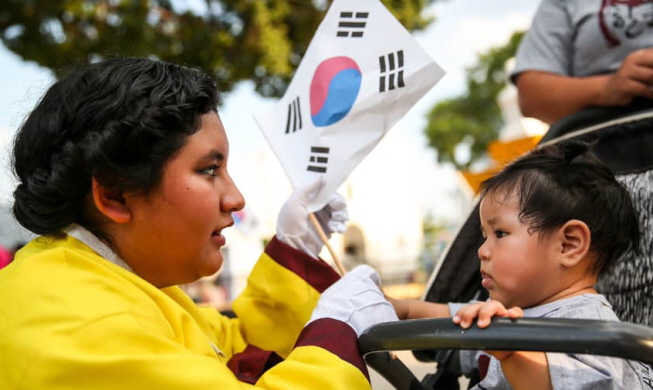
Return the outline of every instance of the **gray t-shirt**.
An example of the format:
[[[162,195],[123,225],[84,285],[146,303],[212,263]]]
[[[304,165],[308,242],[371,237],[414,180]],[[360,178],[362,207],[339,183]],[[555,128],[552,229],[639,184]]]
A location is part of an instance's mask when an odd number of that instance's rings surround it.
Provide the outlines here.
[[[650,367],[641,363],[618,358],[595,355],[554,353],[546,353],[549,366],[549,372],[553,389],[565,390],[588,389],[594,390],[621,389],[626,390],[653,389],[653,373]],[[524,310],[524,317],[596,319],[610,321],[619,321],[604,296],[597,294],[585,294]],[[490,356],[490,361],[485,378],[473,390],[494,389],[512,389],[502,372],[500,362]],[[475,367],[479,355],[483,352],[475,351],[461,351],[461,364],[464,372],[469,372],[470,368]],[[461,305],[457,304],[449,304],[451,314],[455,313]]]
[[[617,70],[626,56],[637,49],[653,47],[653,4],[649,1],[597,0],[543,0],[534,17],[530,28],[525,35],[517,51],[515,67],[511,75],[513,82],[515,76],[526,70],[537,70],[575,77],[611,73]]]

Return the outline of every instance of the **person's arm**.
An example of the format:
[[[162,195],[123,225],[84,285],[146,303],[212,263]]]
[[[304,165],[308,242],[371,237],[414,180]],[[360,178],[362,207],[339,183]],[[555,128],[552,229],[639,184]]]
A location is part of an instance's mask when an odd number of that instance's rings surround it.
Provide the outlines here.
[[[496,351],[487,351],[501,362],[501,368],[507,380],[515,390],[525,389],[532,390],[551,390],[552,386],[549,371],[548,361],[544,352],[514,351],[516,352]]]
[[[448,305],[444,304],[428,302],[415,299],[394,299],[386,296],[387,300],[393,305],[397,314],[398,318],[402,320],[407,319],[432,318],[445,318],[451,316],[449,310]]]
[[[85,326],[76,328],[60,337],[52,337],[39,348],[31,348],[24,352],[30,354],[29,365],[3,367],[0,383],[12,383],[16,385],[2,388],[21,388],[63,390],[70,389],[91,390],[138,390],[142,389],[183,390],[214,389],[288,390],[303,389],[328,390],[371,389],[362,358],[358,352],[355,332],[344,323],[328,325],[329,337],[318,337],[320,324],[303,333],[291,355],[262,374],[250,376],[252,365],[245,365],[239,373],[232,372],[232,364],[211,347],[206,337],[192,321],[182,322],[190,317],[181,313],[181,327],[173,327],[159,318],[127,313],[102,318]],[[319,343],[329,338],[330,344],[326,349]]]
[[[308,320],[322,292],[341,277],[326,263],[286,244],[274,237],[268,245],[249,275],[246,287],[233,302],[232,307],[240,321],[240,326],[248,344],[256,346],[261,349],[273,351],[285,358],[291,351],[297,338]]]
[[[226,364],[238,380],[264,388],[286,389],[297,388],[334,389],[369,388],[369,379],[367,369],[357,346],[357,334],[347,322],[330,317],[330,312],[307,325],[312,316],[317,303],[327,294],[328,288],[352,279],[351,272],[342,278],[327,264],[285,244],[275,237],[268,245],[249,276],[247,286],[233,303],[233,308],[238,318],[228,320],[214,311],[211,316],[205,314],[212,330],[210,334],[216,338],[215,344],[226,354]],[[334,300],[338,309],[344,309],[346,299],[370,291],[354,286],[350,292],[336,296]],[[373,318],[373,313],[363,313],[363,319]],[[380,298],[375,302],[379,308],[384,304]],[[389,303],[385,305],[390,308],[390,314],[395,314]],[[354,304],[361,303],[363,299],[356,299]],[[377,296],[383,297],[379,290]]]
[[[274,351],[284,358],[289,354],[297,338],[310,316],[322,292],[340,278],[333,268],[318,257],[324,243],[309,219],[308,205],[325,184],[324,177],[320,176],[306,185],[295,188],[279,211],[276,235],[270,242],[249,276],[246,288],[233,303],[233,308],[241,322],[241,326],[249,344],[268,350]],[[345,199],[335,193],[328,204],[322,209],[314,213],[327,238],[334,232],[344,233],[348,216]]]
[[[590,106],[621,106],[629,104],[637,96],[653,99],[653,48],[634,51],[623,62],[619,70],[611,74],[583,77],[571,77],[540,71],[526,71],[518,75],[516,83],[518,89],[520,108],[524,116],[536,118],[548,123],[552,123]]]
[[[550,124],[592,105],[600,105],[602,91],[607,83],[608,75],[579,78],[570,77],[539,71],[527,71],[519,75],[517,82],[519,104],[522,114],[526,117],[532,117]]]
[[[544,352],[512,351],[485,351],[500,361],[502,370],[507,380],[515,390],[525,389],[534,390],[548,390],[552,389],[547,358]],[[505,308],[503,304],[495,300],[472,303],[461,308],[453,317],[453,322],[465,329],[469,328],[476,320],[478,328],[485,328],[489,326],[492,317],[497,316],[513,318],[523,317],[523,312],[519,307]]]

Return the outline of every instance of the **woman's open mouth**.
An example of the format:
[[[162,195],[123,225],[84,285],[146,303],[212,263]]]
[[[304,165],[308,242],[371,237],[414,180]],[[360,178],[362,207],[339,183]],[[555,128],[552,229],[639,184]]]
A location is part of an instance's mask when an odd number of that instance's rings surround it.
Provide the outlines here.
[[[226,243],[226,238],[221,234],[221,230],[217,230],[212,232],[211,237],[212,241],[221,247],[225,245]]]

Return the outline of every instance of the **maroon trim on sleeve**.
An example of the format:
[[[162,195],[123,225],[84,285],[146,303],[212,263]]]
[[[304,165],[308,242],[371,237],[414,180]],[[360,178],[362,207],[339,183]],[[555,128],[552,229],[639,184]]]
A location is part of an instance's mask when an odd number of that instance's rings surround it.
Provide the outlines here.
[[[366,364],[358,348],[357,340],[357,336],[353,328],[341,321],[329,318],[324,318],[313,321],[303,329],[299,336],[295,347],[306,346],[316,346],[325,349],[358,368],[365,376],[369,381],[370,379]]]
[[[332,284],[341,278],[332,267],[322,260],[314,258],[280,241],[275,236],[266,247],[265,251],[274,261],[296,274],[321,293]]]
[[[265,351],[249,344],[246,349],[242,352],[234,355],[227,363],[228,368],[233,372],[240,381],[251,384],[255,384],[262,375],[268,370],[283,360],[279,355],[272,351]]]

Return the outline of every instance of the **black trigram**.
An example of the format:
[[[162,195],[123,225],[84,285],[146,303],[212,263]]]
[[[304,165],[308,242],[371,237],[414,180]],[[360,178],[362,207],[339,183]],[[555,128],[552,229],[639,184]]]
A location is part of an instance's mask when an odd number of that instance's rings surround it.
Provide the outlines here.
[[[286,134],[297,131],[297,130],[301,130],[302,126],[301,110],[299,96],[292,101],[292,102],[288,104],[288,109],[286,127],[285,132]]]
[[[311,147],[311,155],[309,159],[309,164],[307,168],[308,171],[323,173],[326,173],[327,169],[326,166],[328,162],[329,147]]]
[[[342,37],[346,38],[350,37],[357,38],[363,37],[364,31],[369,14],[369,12],[351,12],[345,11],[340,13],[340,20],[338,26],[337,37]]]
[[[387,90],[392,90],[396,88],[401,88],[405,86],[403,76],[404,71],[403,69],[404,65],[403,50],[401,50],[395,53],[391,53],[386,56],[380,56],[379,59],[380,72],[379,87],[379,92],[383,92]]]

